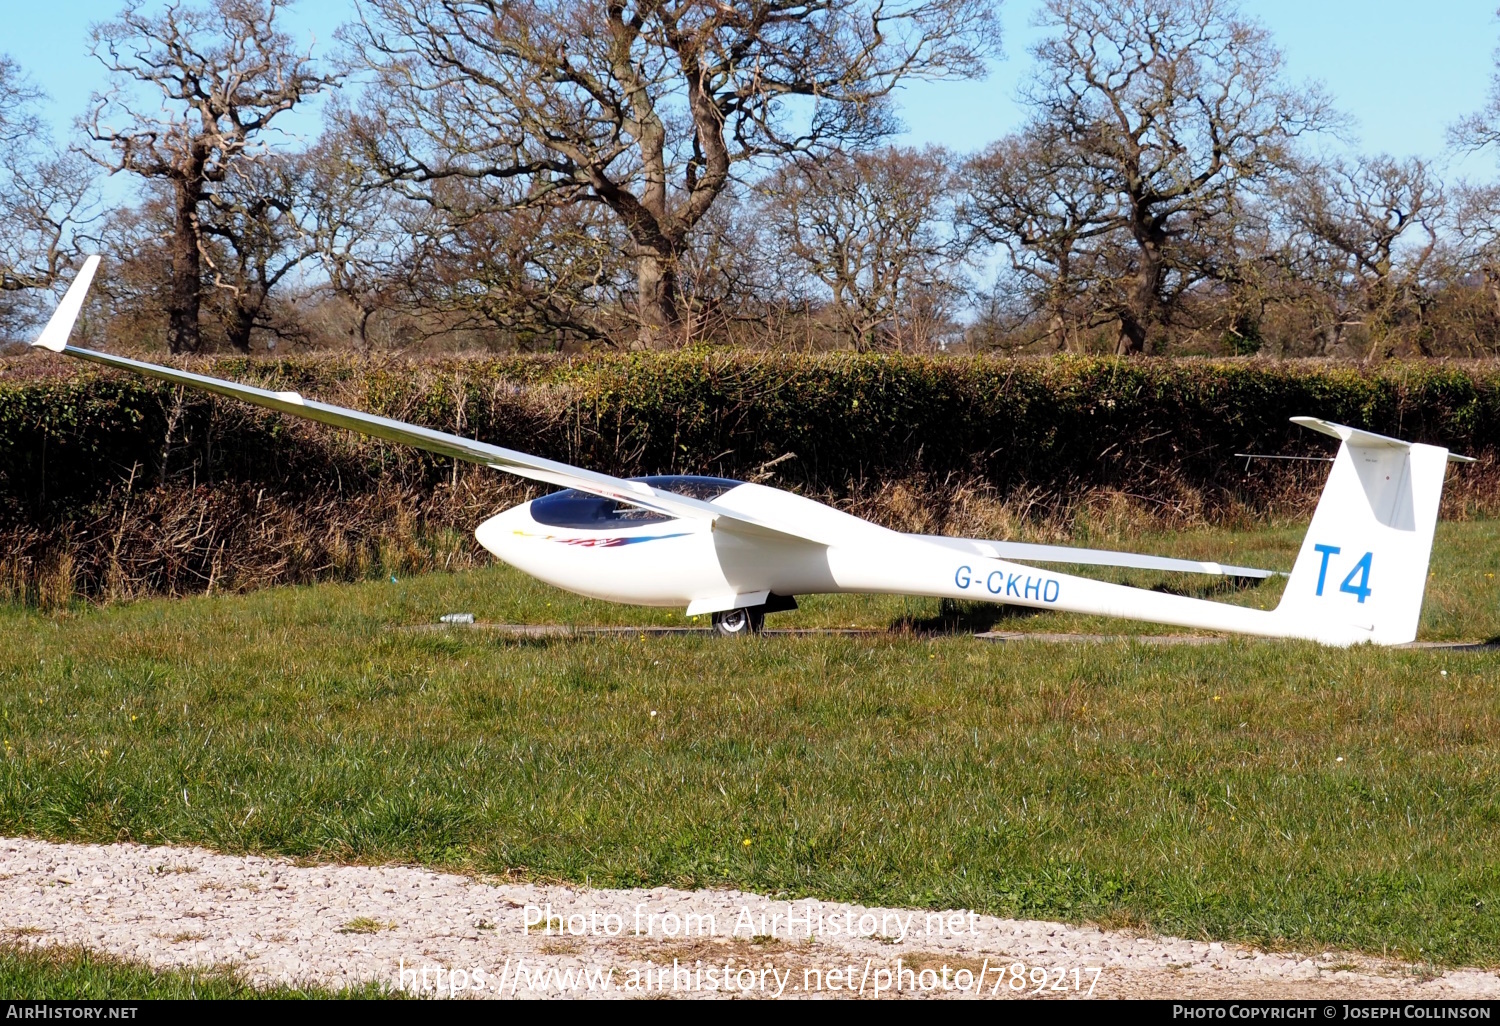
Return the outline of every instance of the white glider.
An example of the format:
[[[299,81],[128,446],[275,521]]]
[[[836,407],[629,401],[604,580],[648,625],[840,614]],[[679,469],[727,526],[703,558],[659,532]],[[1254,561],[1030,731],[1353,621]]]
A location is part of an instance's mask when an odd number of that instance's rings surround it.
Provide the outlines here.
[[[885,593],[986,601],[1262,636],[1307,639],[1331,645],[1407,643],[1415,639],[1447,461],[1473,462],[1439,447],[1410,443],[1309,417],[1293,421],[1341,440],[1337,456],[1280,603],[1274,610],[1260,610],[1093,580],[1013,562],[1019,560],[1267,577],[1270,571],[1127,553],[898,533],[782,489],[724,479],[686,476],[622,479],[461,437],[304,398],[155,365],[66,344],[100,259],[93,255],[86,263],[35,346],[483,465],[566,489],[503,511],[478,526],[475,538],[495,556],[538,578],[573,593],[629,604],[685,607],[688,615],[711,614],[721,634],[757,631],[766,613],[795,607],[794,595],[821,593]]]

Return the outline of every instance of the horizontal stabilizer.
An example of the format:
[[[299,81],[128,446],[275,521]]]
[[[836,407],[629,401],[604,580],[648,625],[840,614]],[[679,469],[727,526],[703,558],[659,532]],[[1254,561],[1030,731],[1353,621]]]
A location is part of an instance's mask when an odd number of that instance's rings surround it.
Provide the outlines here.
[[[1313,417],[1299,416],[1289,419],[1294,423],[1345,442],[1355,447],[1370,449],[1388,449],[1409,450],[1414,443]],[[1471,463],[1476,462],[1475,458],[1451,453],[1447,455],[1448,462],[1461,463]]]

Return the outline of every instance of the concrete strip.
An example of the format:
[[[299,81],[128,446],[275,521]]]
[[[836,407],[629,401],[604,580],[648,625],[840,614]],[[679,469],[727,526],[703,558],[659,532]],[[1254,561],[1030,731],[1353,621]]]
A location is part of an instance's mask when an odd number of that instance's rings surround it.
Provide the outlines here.
[[[423,632],[476,630],[504,636],[535,639],[610,636],[646,636],[650,637],[713,634],[712,628],[705,626],[582,626],[547,624],[473,623],[411,625],[400,629]],[[1091,634],[997,631],[989,631],[968,635],[976,639],[991,642],[1036,642],[1058,644],[1101,644],[1134,643],[1156,646],[1190,646],[1222,644],[1233,639],[1226,636],[1204,635],[1169,635]],[[879,628],[767,628],[763,633],[769,636],[941,637],[961,637],[963,633],[905,632]],[[1500,641],[1432,641],[1393,646],[1398,649],[1484,652],[1500,650]]]
[[[1238,945],[948,911],[886,909],[808,899],[784,900],[731,890],[602,889],[472,878],[403,866],[296,865],[283,859],[223,855],[196,848],[65,844],[17,837],[0,841],[0,939],[18,945],[83,947],[160,967],[232,966],[257,986],[278,983],[339,987],[369,981],[430,996],[535,997],[873,997],[964,997],[1100,997],[1500,999],[1500,974],[1462,969],[1445,972],[1358,954],[1270,952]]]
[[[1105,644],[1133,642],[1146,645],[1167,646],[1187,645],[1191,646],[1220,644],[1230,640],[1223,636],[1158,635],[1107,635],[1001,632],[992,631],[974,635],[977,639],[995,642],[1015,642],[1020,641],[1068,644]]]

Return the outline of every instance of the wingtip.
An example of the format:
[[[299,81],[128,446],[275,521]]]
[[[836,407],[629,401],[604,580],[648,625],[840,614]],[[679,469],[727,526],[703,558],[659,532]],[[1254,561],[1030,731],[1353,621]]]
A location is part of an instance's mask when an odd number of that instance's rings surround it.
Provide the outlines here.
[[[89,255],[40,336],[31,345],[59,353],[65,349],[101,259],[99,255]]]

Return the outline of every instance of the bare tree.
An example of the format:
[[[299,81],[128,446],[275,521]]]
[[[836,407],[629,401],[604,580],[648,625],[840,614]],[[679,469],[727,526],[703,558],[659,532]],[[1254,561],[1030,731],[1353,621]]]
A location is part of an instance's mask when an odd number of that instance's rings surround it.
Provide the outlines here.
[[[451,180],[436,184],[435,193],[443,200],[440,214],[424,219],[431,241],[422,247],[427,260],[413,291],[424,308],[457,316],[452,326],[500,332],[511,345],[526,350],[560,348],[579,341],[610,344],[623,333],[615,322],[631,278],[625,254],[628,242],[619,224],[597,205],[527,205],[495,210],[473,194],[468,181]]]
[[[1419,317],[1428,298],[1422,276],[1438,245],[1444,202],[1442,188],[1425,163],[1417,157],[1399,161],[1382,155],[1353,162],[1335,162],[1286,189],[1285,202],[1305,255],[1302,275],[1320,282],[1326,295],[1336,304],[1334,314],[1340,327],[1362,325],[1370,337],[1366,360],[1382,353],[1390,355],[1400,341],[1399,330]],[[1420,332],[1413,336],[1425,355],[1431,355]]]
[[[1118,353],[1143,353],[1149,333],[1172,313],[1173,300],[1206,272],[1195,261],[1205,227],[1231,216],[1235,191],[1263,180],[1288,163],[1290,142],[1298,135],[1331,123],[1326,103],[1316,88],[1288,89],[1279,78],[1282,58],[1261,27],[1241,17],[1231,0],[1048,0],[1043,23],[1054,32],[1034,48],[1041,74],[1026,94],[1042,135],[1055,137],[1110,188],[1112,222],[1122,243],[1114,247],[1113,287],[1099,293],[1119,322]]]
[[[593,204],[608,210],[628,234],[635,267],[635,305],[643,344],[663,344],[682,337],[685,323],[678,269],[692,233],[730,183],[734,165],[772,155],[809,152],[877,137],[890,126],[886,100],[896,84],[911,77],[977,76],[999,40],[993,0],[359,0],[361,21],[345,33],[357,64],[374,71],[377,81],[368,94],[368,114],[352,123],[364,136],[373,163],[412,195],[441,204],[434,182],[463,177],[484,185],[494,209]]]
[[[1035,310],[1043,314],[1052,344],[1061,351],[1078,349],[1078,326],[1092,326],[1096,311],[1083,303],[1099,271],[1098,241],[1118,230],[1114,195],[1108,174],[1081,159],[1053,133],[1033,132],[1000,140],[967,162],[964,169],[964,197],[958,212],[959,223],[972,241],[1003,246],[1009,257],[1010,269]]]
[[[1450,221],[1455,239],[1455,260],[1462,266],[1478,268],[1494,316],[1500,320],[1500,184],[1475,185],[1460,182],[1453,190]]]
[[[382,315],[406,309],[411,303],[411,291],[422,264],[423,242],[433,234],[411,215],[410,203],[390,189],[374,188],[352,148],[348,136],[335,130],[326,133],[308,153],[311,191],[305,201],[303,219],[311,233],[324,276],[323,291],[339,303],[348,304],[356,313],[349,331],[359,351],[369,353],[373,346],[371,327]]]
[[[196,352],[201,346],[199,316],[203,287],[203,207],[237,161],[253,159],[266,150],[265,134],[276,118],[336,80],[315,70],[309,53],[296,49],[291,39],[277,28],[276,18],[292,0],[213,0],[202,8],[171,2],[159,16],[146,15],[144,0],[130,0],[117,20],[92,27],[92,53],[115,78],[110,93],[95,96],[83,129],[104,148],[94,156],[113,173],[127,172],[168,183],[172,193],[173,218],[168,341],[171,352]]]
[[[693,317],[683,332],[689,339],[750,342],[783,349],[791,311],[807,297],[794,283],[803,273],[776,240],[766,217],[765,205],[751,188],[735,182],[696,227],[680,265],[682,288]]]
[[[336,127],[348,117],[342,111],[333,118],[334,126],[310,152],[310,192],[301,205],[303,222],[327,274],[323,290],[356,312],[350,331],[362,352],[375,346],[374,326],[398,323],[428,335],[475,331],[519,348],[552,348],[574,341],[609,340],[603,309],[617,304],[622,273],[621,240],[598,208],[541,206],[494,210],[470,180],[457,177],[431,183],[436,204],[418,202],[372,179],[351,138]]]
[[[958,275],[963,247],[946,228],[952,221],[949,185],[951,158],[944,150],[891,147],[875,151],[795,162],[761,184],[774,238],[800,268],[827,289],[843,331],[856,349],[925,347],[951,300],[961,293]]]
[[[170,279],[170,229],[173,221],[171,196],[160,182],[148,186],[141,202],[111,209],[89,233],[100,251],[110,255],[102,266],[90,297],[110,344],[128,351],[144,352],[159,346],[167,321],[165,282]]]
[[[1189,318],[1199,330],[1207,328],[1217,335],[1219,346],[1234,355],[1253,355],[1271,340],[1264,335],[1265,324],[1272,311],[1290,305],[1308,291],[1306,283],[1296,279],[1283,245],[1285,237],[1282,207],[1272,191],[1259,189],[1235,193],[1191,240],[1199,247],[1193,259],[1206,275],[1193,298],[1196,308]],[[1284,339],[1280,355],[1287,355]]]
[[[74,155],[50,153],[45,141],[47,136],[35,109],[43,94],[29,83],[15,62],[0,54],[0,324],[29,314],[29,297],[52,286],[77,255],[76,229],[91,219],[92,169]]]
[[[305,222],[318,170],[308,155],[271,153],[254,160],[231,161],[222,180],[206,198],[207,202],[199,218],[200,233],[208,244],[200,248],[225,319],[225,341],[237,351],[248,354],[255,329],[279,329],[270,315],[274,293],[292,273],[319,254],[314,231]]]
[[[1483,108],[1461,119],[1450,127],[1449,136],[1454,145],[1471,149],[1481,149],[1500,142],[1500,49],[1495,54],[1497,65],[1491,75],[1489,95]]]

